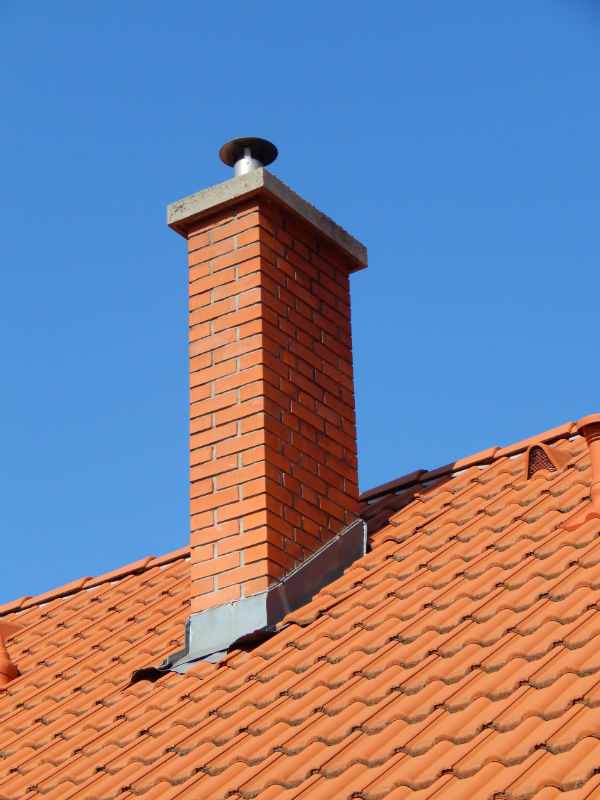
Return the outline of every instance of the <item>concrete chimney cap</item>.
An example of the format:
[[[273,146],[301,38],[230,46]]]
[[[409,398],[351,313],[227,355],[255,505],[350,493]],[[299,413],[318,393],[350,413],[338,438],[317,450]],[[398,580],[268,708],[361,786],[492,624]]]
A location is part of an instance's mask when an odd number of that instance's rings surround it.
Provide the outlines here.
[[[221,160],[229,166],[235,167],[236,163],[247,156],[247,151],[249,150],[250,157],[256,161],[260,162],[262,166],[266,166],[270,164],[277,158],[278,152],[276,146],[267,140],[261,138],[251,137],[241,137],[230,141],[221,147],[219,154]]]

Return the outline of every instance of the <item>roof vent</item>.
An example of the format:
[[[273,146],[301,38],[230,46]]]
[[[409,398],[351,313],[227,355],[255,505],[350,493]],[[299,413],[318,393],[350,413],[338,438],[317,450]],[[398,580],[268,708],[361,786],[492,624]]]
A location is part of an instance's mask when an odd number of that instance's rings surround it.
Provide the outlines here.
[[[541,470],[547,470],[554,473],[557,469],[541,447],[536,446],[531,448],[528,454],[527,475],[528,480],[537,472]]]
[[[550,472],[555,472],[566,464],[570,460],[570,456],[557,448],[540,443],[528,448],[526,452],[526,466],[525,473],[528,480],[537,472],[543,470]]]
[[[234,176],[237,177],[270,164],[277,158],[278,151],[274,144],[264,139],[253,137],[242,137],[230,141],[220,148],[219,155],[224,163],[234,168]]]

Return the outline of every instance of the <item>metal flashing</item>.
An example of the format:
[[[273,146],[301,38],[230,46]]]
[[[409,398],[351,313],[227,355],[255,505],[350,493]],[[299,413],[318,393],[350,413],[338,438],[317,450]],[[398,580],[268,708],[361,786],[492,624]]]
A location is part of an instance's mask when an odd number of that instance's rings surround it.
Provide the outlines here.
[[[319,590],[341,576],[345,569],[366,553],[367,535],[365,521],[359,518],[283,579],[265,591],[246,598],[191,614],[186,623],[184,648],[168,656],[156,669],[159,674],[169,670],[183,674],[199,660],[215,662],[237,643],[247,639],[249,635],[259,632],[269,633],[288,614],[310,601]],[[151,667],[134,674],[133,681],[150,678]]]
[[[167,225],[185,237],[189,226],[207,214],[223,207],[231,205],[241,198],[245,198],[258,194],[267,194],[300,216],[320,233],[343,251],[355,263],[352,272],[366,267],[368,262],[366,247],[335,222],[304,199],[267,170],[261,167],[199,192],[167,206]]]

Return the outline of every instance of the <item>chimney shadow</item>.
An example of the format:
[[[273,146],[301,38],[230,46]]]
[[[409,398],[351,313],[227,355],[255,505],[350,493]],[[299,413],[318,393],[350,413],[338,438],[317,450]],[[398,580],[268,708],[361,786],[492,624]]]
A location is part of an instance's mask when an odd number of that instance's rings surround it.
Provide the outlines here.
[[[423,496],[435,492],[452,479],[453,475],[454,464],[450,464],[435,471],[436,475],[420,470],[396,481],[388,483],[362,494],[360,498],[360,513],[367,525],[367,534],[369,538],[388,524],[392,516],[410,504],[418,495]]]

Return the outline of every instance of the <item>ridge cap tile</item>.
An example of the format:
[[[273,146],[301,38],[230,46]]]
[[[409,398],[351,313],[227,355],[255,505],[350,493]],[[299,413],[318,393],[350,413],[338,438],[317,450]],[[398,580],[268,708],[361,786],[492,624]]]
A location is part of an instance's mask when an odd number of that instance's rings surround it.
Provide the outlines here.
[[[410,473],[399,478],[389,481],[371,489],[361,493],[359,499],[362,502],[378,498],[379,496],[387,494],[398,489],[404,488],[412,484],[418,483],[420,478],[428,472],[423,469],[418,469]]]
[[[508,456],[526,450],[529,446],[541,443],[550,443],[562,438],[569,438],[576,429],[576,423],[572,422],[567,422],[560,426],[530,437],[510,445],[500,448],[497,457]]]
[[[154,566],[161,566],[189,557],[189,547],[184,547],[160,557],[149,556],[95,577],[87,576],[80,578],[56,588],[35,596],[25,596],[19,599],[0,606],[0,616],[21,610],[26,610],[36,606],[46,605],[50,601],[75,594],[83,589],[91,589],[103,584],[119,580],[130,575],[142,572]]]
[[[419,469],[400,477],[389,481],[361,493],[359,499],[362,504],[379,498],[398,489],[405,488],[418,483],[426,483],[457,471],[462,471],[469,467],[491,462],[502,457],[514,455],[526,450],[528,446],[540,443],[550,443],[563,438],[567,439],[577,432],[577,422],[568,422],[561,425],[507,446],[492,446],[474,454],[462,458],[432,470]]]

